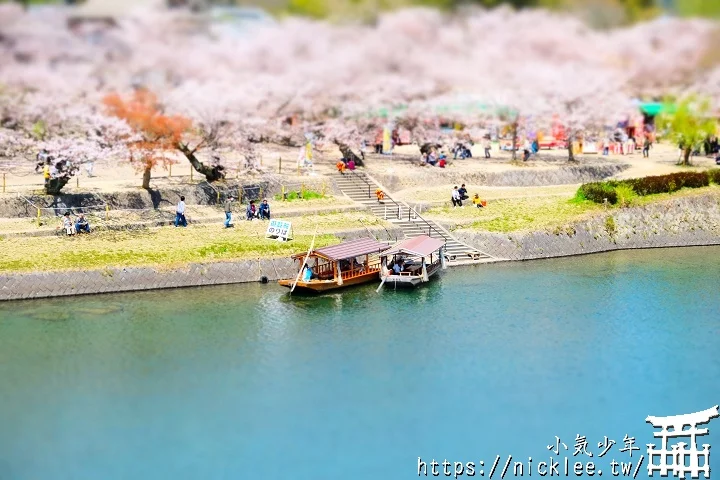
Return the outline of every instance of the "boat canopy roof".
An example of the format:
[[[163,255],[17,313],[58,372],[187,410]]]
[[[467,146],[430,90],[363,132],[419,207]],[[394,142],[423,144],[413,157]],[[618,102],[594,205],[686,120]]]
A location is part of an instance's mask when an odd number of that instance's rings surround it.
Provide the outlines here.
[[[321,257],[333,261],[345,260],[360,256],[376,253],[380,253],[390,248],[388,244],[377,241],[371,238],[362,238],[314,250],[311,254],[311,256]],[[298,254],[292,257],[297,258],[304,257],[304,254]]]
[[[428,256],[445,245],[446,241],[423,235],[416,237],[407,239],[400,242],[391,247],[388,251],[383,252],[383,256],[389,256],[399,254],[403,254],[414,255],[424,257]]]

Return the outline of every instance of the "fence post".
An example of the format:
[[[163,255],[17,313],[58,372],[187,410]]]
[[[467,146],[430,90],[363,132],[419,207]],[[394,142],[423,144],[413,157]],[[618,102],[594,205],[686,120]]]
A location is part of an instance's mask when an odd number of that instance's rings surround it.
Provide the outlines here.
[[[79,176],[76,176],[76,188],[79,188]]]
[[[41,212],[40,208],[37,208],[37,223],[38,227],[40,226]]]
[[[325,197],[326,189],[326,183],[327,182],[323,181],[322,186],[322,191],[321,193],[323,198]]]
[[[190,180],[192,183],[193,179],[193,168],[191,163],[190,168]]]
[[[263,166],[263,156],[261,153],[260,158],[260,166]]]
[[[280,175],[282,168],[282,159],[283,158],[279,157],[278,162],[278,172]]]
[[[301,199],[304,199],[305,187],[303,182],[301,185]]]
[[[216,190],[217,194],[217,203],[220,203],[220,194],[219,190]]]
[[[109,217],[109,207],[106,203],[105,208],[106,212],[105,213],[105,220],[107,221]]]
[[[285,187],[284,185],[281,185],[281,189],[282,201],[284,201],[286,200]]]
[[[262,199],[263,197],[263,189],[264,188],[260,187],[259,192],[259,198]]]
[[[6,173],[3,173],[3,193],[7,192],[6,191]]]
[[[169,172],[168,177],[172,177],[172,163],[170,163],[169,166]]]

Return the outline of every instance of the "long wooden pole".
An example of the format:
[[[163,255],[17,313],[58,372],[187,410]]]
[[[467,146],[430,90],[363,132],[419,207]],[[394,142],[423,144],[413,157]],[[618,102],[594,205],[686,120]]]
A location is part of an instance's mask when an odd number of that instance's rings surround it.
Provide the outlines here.
[[[382,280],[380,285],[379,286],[376,291],[376,293],[380,293],[379,292],[382,288],[387,278],[387,276],[384,276]]]
[[[388,271],[388,275],[383,276],[382,279],[381,283],[377,289],[375,293],[379,293],[388,277],[389,273]],[[386,265],[386,259],[383,263],[383,257],[381,257],[380,262],[380,273],[382,276],[382,272],[386,269],[382,268]]]
[[[290,291],[291,294],[294,290],[301,276],[309,256],[313,249],[318,227],[316,226],[315,232],[309,249],[301,265],[299,272],[293,285]]]

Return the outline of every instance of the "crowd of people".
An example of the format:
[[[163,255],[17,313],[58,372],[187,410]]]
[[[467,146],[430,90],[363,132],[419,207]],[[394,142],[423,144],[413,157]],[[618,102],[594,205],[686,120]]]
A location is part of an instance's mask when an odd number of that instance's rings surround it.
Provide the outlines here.
[[[251,221],[256,219],[261,220],[271,220],[271,212],[269,203],[267,199],[263,199],[258,206],[254,200],[250,200],[245,210],[245,216],[246,220]],[[187,227],[187,220],[185,214],[186,208],[185,201],[185,197],[181,196],[176,208],[176,217],[174,223],[175,227]],[[229,195],[224,202],[225,219],[224,224],[224,228],[231,228],[235,226],[232,222],[233,205],[236,200],[235,196]]]
[[[465,184],[462,184],[460,188],[455,185],[451,193],[451,202],[453,207],[464,207],[463,202],[464,201],[469,199],[468,192]],[[480,199],[479,194],[475,193],[472,199],[472,204],[477,208],[483,208],[487,205],[486,201]]]
[[[35,172],[39,173],[41,170],[44,178],[44,185],[46,189],[52,181],[63,178],[69,178],[77,172],[77,168],[70,159],[52,157],[46,150],[42,150],[37,157],[38,162],[35,167]],[[92,165],[88,171],[88,175],[91,176],[92,170]]]

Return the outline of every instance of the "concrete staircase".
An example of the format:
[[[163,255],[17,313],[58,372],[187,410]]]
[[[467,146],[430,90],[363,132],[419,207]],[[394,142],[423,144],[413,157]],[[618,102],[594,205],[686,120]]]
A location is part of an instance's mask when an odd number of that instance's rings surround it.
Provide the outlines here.
[[[432,220],[423,219],[405,202],[393,200],[385,191],[385,197],[382,203],[378,202],[375,192],[380,186],[363,172],[355,171],[347,171],[343,174],[337,174],[335,179],[338,186],[343,193],[353,200],[366,206],[377,216],[392,223],[402,231],[406,238],[410,238],[423,235],[445,240],[446,244],[445,249],[448,266],[465,264],[482,263],[497,260],[491,256],[458,241],[445,229]]]

